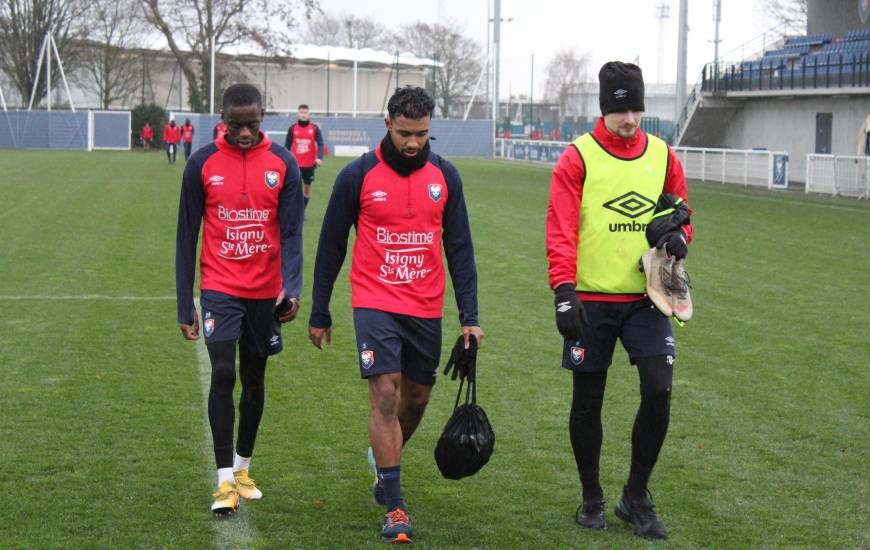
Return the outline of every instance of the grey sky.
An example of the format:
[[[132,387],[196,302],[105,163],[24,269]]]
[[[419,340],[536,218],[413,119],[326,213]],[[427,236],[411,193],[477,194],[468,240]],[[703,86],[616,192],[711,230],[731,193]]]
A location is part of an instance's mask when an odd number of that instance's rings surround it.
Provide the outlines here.
[[[530,57],[535,53],[535,97],[543,96],[546,64],[558,50],[565,48],[592,55],[590,80],[596,80],[599,66],[609,60],[633,61],[638,55],[647,82],[674,82],[676,73],[676,37],[678,0],[532,0],[502,0],[503,18],[514,18],[502,26],[501,71],[501,92],[505,98],[509,88],[515,94],[528,94],[531,76]],[[390,27],[421,20],[433,22],[440,16],[443,22],[455,22],[485,46],[487,34],[487,6],[492,0],[366,0],[320,0],[325,11],[354,13],[363,16],[373,16]],[[722,0],[721,54],[757,37],[773,25],[761,20],[761,0]],[[688,80],[691,86],[698,78],[705,63],[713,59],[713,0],[689,0],[689,27]],[[655,16],[655,4],[664,3],[671,5],[671,17],[665,21],[662,54],[662,75],[658,75],[659,23]],[[760,38],[754,48],[762,48]]]

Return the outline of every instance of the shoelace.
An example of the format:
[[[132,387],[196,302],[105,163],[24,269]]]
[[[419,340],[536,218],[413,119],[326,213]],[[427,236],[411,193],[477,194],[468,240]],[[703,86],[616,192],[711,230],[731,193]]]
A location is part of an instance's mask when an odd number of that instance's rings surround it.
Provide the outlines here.
[[[255,486],[255,479],[251,478],[246,475],[244,475],[236,478],[236,482],[241,485],[253,487]]]
[[[677,274],[673,268],[677,263],[672,264],[672,267],[669,271],[666,267],[666,264],[663,263],[660,268],[660,276],[665,292],[676,296],[681,299],[686,299],[688,291],[691,286],[689,275],[684,269],[681,269],[683,275]]]
[[[657,522],[658,518],[654,511],[655,506],[652,500],[651,495],[647,492],[646,498],[632,502],[632,509],[635,513],[644,523],[653,522]]]
[[[227,498],[233,494],[231,493],[235,492],[235,490],[234,488],[230,488],[224,490],[220,489],[212,495],[218,499],[223,499]]]
[[[400,509],[396,509],[386,514],[387,519],[389,525],[409,525],[408,515],[404,511]]]

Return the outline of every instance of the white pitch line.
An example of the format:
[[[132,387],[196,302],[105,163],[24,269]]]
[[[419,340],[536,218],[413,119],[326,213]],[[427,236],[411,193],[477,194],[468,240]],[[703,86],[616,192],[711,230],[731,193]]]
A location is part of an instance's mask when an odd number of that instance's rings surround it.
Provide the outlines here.
[[[244,500],[235,514],[226,519],[215,518],[213,522],[215,533],[215,542],[214,547],[218,549],[249,549],[255,547],[257,539],[257,532],[249,520],[247,508]],[[197,354],[198,372],[202,395],[205,431],[205,451],[210,465],[214,465],[213,443],[207,411],[211,374],[211,365],[207,349],[204,342],[204,335],[200,334],[200,339],[195,342]],[[209,471],[209,479],[213,487],[216,483],[216,471],[213,466]],[[196,300],[197,311],[201,311],[199,300]],[[204,506],[202,512],[212,514]]]
[[[95,300],[118,301],[167,301],[176,300],[176,296],[131,296],[127,295],[121,296],[115,296],[96,294],[89,294],[85,295],[0,295],[0,301],[8,301],[47,300],[82,301]]]

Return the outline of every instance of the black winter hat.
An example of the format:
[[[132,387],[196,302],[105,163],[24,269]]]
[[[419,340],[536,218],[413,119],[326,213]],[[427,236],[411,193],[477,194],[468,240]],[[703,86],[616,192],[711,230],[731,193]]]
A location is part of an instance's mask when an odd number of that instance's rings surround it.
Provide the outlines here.
[[[599,75],[600,90],[599,99],[601,111],[604,115],[615,112],[634,111],[645,111],[644,100],[644,84],[641,68],[634,64],[612,61],[604,64],[600,70]]]

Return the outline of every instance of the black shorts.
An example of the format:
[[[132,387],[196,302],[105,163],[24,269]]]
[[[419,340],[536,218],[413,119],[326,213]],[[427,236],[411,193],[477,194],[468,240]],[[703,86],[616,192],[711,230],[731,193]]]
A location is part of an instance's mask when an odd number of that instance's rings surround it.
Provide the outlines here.
[[[567,369],[580,372],[597,372],[607,370],[611,363],[616,341],[618,337],[629,356],[631,363],[635,364],[641,358],[666,355],[676,357],[676,351],[670,319],[663,314],[647,299],[633,302],[618,302],[584,301],[583,304],[589,321],[583,339],[574,341],[564,340],[562,367]]]
[[[232,296],[218,291],[202,290],[200,300],[202,311],[202,328],[206,344],[224,341],[237,341],[256,356],[264,357],[282,352],[281,325],[274,317],[275,305],[275,298],[265,299],[249,299]]]
[[[303,183],[309,185],[313,183],[315,178],[315,167],[300,167],[300,171]]]
[[[440,359],[442,335],[440,318],[423,318],[364,308],[355,308],[353,314],[359,354],[359,365],[361,377],[365,379],[375,375],[400,372],[415,383],[431,386],[435,384]]]

